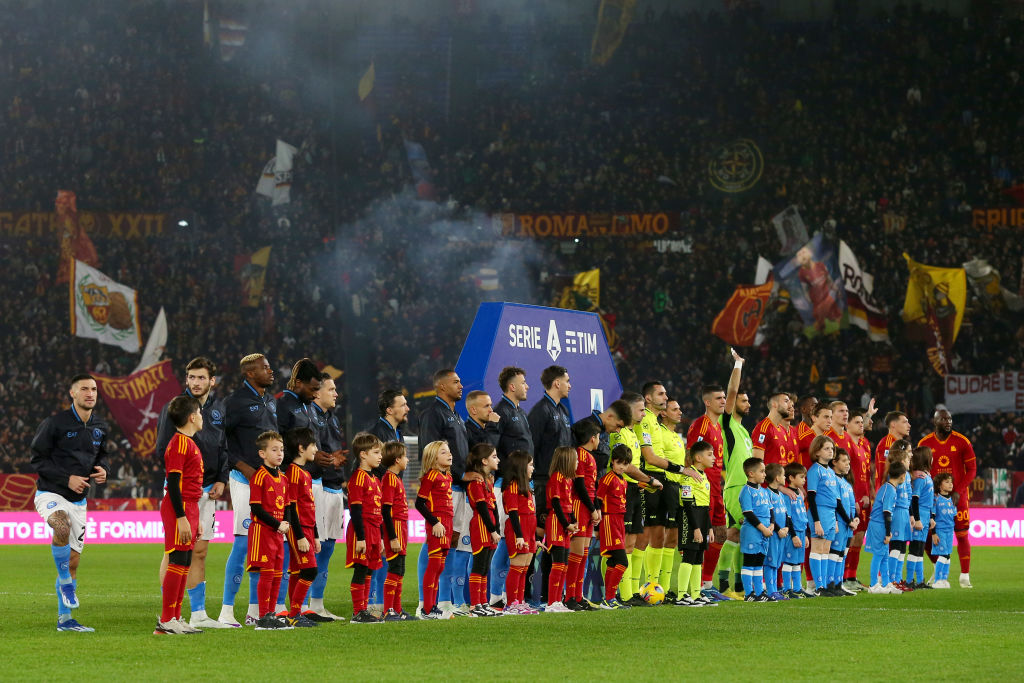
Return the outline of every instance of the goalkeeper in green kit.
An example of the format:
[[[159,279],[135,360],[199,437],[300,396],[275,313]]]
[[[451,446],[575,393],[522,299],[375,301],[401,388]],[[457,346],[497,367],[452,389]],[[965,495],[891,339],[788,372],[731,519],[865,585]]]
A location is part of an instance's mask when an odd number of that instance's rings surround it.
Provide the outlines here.
[[[744,461],[752,455],[752,441],[748,431],[741,422],[750,412],[750,401],[747,394],[739,392],[740,382],[744,359],[739,356],[734,349],[730,349],[735,364],[728,382],[725,412],[720,417],[724,443],[725,480],[723,494],[727,518],[726,540],[718,563],[719,591],[728,597],[743,600],[743,590],[741,576],[740,528],[743,518],[739,495],[747,481],[743,468]],[[732,571],[732,583],[730,591],[729,575]]]

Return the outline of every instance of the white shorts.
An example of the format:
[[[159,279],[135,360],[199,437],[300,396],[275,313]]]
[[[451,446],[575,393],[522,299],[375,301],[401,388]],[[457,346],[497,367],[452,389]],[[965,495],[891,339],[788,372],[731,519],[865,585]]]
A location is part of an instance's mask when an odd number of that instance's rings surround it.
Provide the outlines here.
[[[314,484],[313,489],[318,537],[321,542],[330,539],[336,540],[345,538],[343,526],[344,498],[343,492],[339,490],[326,490],[320,485]]]
[[[229,481],[230,496],[233,513],[233,535],[238,536],[247,536],[249,527],[251,523],[250,488],[248,483],[237,480],[241,475],[236,471],[232,471]]]
[[[472,546],[469,531],[473,516],[473,510],[464,491],[454,490],[452,492],[453,516],[453,532],[457,540],[455,550],[472,552]]]
[[[216,501],[209,497],[209,492],[204,491],[198,503],[199,511],[199,521],[202,532],[197,540],[209,541],[213,540],[215,533],[215,521]]]
[[[87,503],[85,499],[77,503],[69,501],[58,494],[50,492],[37,491],[34,500],[34,504],[37,512],[44,520],[48,520],[49,516],[59,511],[63,511],[67,514],[70,524],[69,547],[74,551],[79,553],[83,551],[87,518]]]

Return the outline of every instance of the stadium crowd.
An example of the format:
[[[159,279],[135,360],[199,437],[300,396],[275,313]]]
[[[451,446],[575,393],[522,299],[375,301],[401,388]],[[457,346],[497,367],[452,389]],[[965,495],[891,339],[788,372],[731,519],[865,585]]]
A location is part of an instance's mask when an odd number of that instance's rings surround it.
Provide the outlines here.
[[[551,51],[542,75],[475,94],[470,104],[446,113],[408,88],[376,102],[381,131],[335,131],[322,95],[304,80],[314,68],[245,60],[268,26],[252,21],[248,44],[229,63],[203,48],[196,6],[186,13],[156,2],[58,11],[66,2],[0,6],[0,130],[4,131],[0,187],[10,188],[2,211],[50,210],[57,189],[75,190],[81,211],[140,210],[167,214],[165,234],[151,241],[94,237],[103,272],[138,289],[144,332],[163,306],[171,329],[166,353],[178,366],[200,354],[216,361],[225,393],[238,384],[237,359],[257,349],[271,358],[282,386],[293,361],[304,355],[345,370],[347,326],[363,326],[375,384],[342,391],[355,430],[374,418],[374,397],[384,385],[429,391],[434,370],[454,363],[481,299],[553,304],[572,272],[600,267],[602,308],[615,315],[621,384],[634,388],[657,376],[680,401],[686,424],[702,412],[697,388],[706,381],[724,382],[729,370],[724,344],[708,332],[712,320],[737,283],[752,282],[758,254],[777,261],[779,249],[770,217],[792,203],[810,227],[847,241],[875,280],[875,298],[886,307],[892,344],[869,343],[859,329],[807,341],[791,309],[774,315],[764,343],[749,356],[745,383],[756,405],[777,385],[801,393],[823,393],[822,381],[837,377],[839,397],[865,407],[869,399],[912,415],[915,441],[943,390],[920,345],[904,341],[899,314],[907,281],[902,252],[928,264],[950,266],[978,256],[996,266],[1010,290],[1021,279],[1021,247],[1011,228],[986,231],[971,227],[971,209],[1010,204],[1006,191],[1023,180],[1019,25],[896,11],[871,23],[765,27],[756,14],[745,21],[673,14],[639,19],[607,68],[586,67],[578,50]],[[41,419],[66,403],[67,378],[80,371],[127,375],[137,358],[67,334],[66,291],[56,285],[57,235],[17,236],[3,234],[0,311],[0,472],[28,472],[28,442]],[[504,240],[485,214],[500,212],[678,212],[684,252],[661,253],[642,237],[583,238],[577,245]],[[988,311],[972,296],[954,352],[957,373],[1024,369],[1021,318]],[[751,193],[724,197],[707,182],[707,157],[716,145],[740,137],[753,139],[765,154],[765,173]],[[975,441],[980,465],[1024,469],[1024,427],[1020,413],[958,418],[958,427]],[[300,147],[290,205],[274,208],[252,191],[277,137]],[[161,464],[136,458],[119,436],[105,496],[160,495]],[[410,183],[401,138],[422,139],[433,167],[439,204],[418,201],[400,190]],[[269,244],[273,249],[260,308],[243,308],[235,260]],[[497,270],[498,290],[481,289],[480,267]],[[56,49],[41,49],[56,34]]]

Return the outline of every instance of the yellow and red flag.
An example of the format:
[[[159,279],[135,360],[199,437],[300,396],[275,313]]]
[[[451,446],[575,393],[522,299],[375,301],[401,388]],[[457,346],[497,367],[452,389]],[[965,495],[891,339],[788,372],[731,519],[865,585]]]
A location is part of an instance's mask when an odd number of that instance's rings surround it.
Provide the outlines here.
[[[738,286],[723,309],[716,317],[712,325],[711,332],[733,346],[753,346],[757,330],[764,315],[771,295],[774,283],[773,278],[769,278],[764,284],[749,286],[744,285]]]

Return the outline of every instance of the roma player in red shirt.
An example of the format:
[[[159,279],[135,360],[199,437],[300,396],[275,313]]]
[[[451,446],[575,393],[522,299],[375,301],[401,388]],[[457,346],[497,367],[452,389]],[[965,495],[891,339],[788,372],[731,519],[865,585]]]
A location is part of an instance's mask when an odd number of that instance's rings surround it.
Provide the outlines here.
[[[473,517],[469,527],[471,548],[473,556],[469,580],[470,614],[477,617],[499,616],[497,611],[490,609],[487,597],[488,574],[492,557],[499,541],[497,505],[493,488],[494,472],[498,470],[499,460],[495,447],[485,441],[472,446],[467,460],[466,471],[479,473],[480,479],[475,478],[467,485],[467,497],[473,510]]]
[[[570,552],[568,562],[565,605],[575,611],[589,611],[595,609],[589,601],[583,599],[583,587],[589,549],[595,525],[600,521],[600,513],[596,505],[595,498],[597,483],[597,470],[596,461],[592,453],[599,445],[601,429],[594,420],[583,420],[574,424],[572,428],[574,441],[577,445],[576,471],[572,483],[572,511],[580,527],[570,540]]]
[[[288,480],[279,469],[284,457],[283,437],[276,432],[268,431],[260,434],[256,440],[258,454],[263,463],[250,480],[250,501],[251,523],[248,531],[247,572],[258,572],[258,596],[260,617],[256,624],[256,630],[292,628],[273,614],[274,599],[278,595],[283,571],[283,535],[288,533],[293,521],[286,520],[288,494]]]
[[[792,402],[788,394],[784,392],[776,392],[770,396],[768,402],[769,414],[758,423],[751,435],[753,447],[752,452],[753,456],[761,459],[767,464],[778,463],[784,466],[798,459],[795,451],[791,452],[792,446],[790,441],[788,420],[793,416],[793,409]]]
[[[798,462],[809,470],[812,463],[809,454],[809,448],[811,443],[816,436],[825,435],[829,436],[833,426],[833,411],[830,403],[819,402],[812,408],[811,417],[811,426],[803,430],[803,435],[798,438]],[[805,424],[801,422],[801,427]]]
[[[575,473],[577,456],[575,448],[564,446],[556,448],[552,456],[546,490],[547,508],[550,513],[547,517],[545,528],[545,543],[553,561],[548,582],[548,603],[545,612],[572,612],[563,602],[563,595],[570,539],[579,529],[572,507],[571,483]]]
[[[429,528],[427,539],[428,562],[423,581],[423,618],[431,620],[449,618],[437,608],[438,581],[445,565],[447,553],[451,546],[453,522],[452,481],[450,470],[452,463],[452,454],[447,442],[439,440],[430,443],[423,449],[421,481],[415,506],[424,518]]]
[[[289,506],[293,519],[298,519],[298,524],[292,526],[287,535],[290,550],[289,557],[289,613],[287,619],[289,626],[314,627],[319,625],[301,614],[301,608],[310,587],[317,575],[316,553],[320,552],[319,534],[316,525],[316,512],[311,475],[303,467],[314,460],[318,450],[316,436],[311,428],[305,427],[291,430],[284,435],[285,447],[286,476],[288,480]]]
[[[385,582],[384,601],[385,621],[416,621],[416,617],[405,612],[401,605],[402,588],[404,580],[407,545],[408,504],[401,476],[408,464],[408,457],[405,444],[401,441],[392,441],[384,444],[381,466],[386,468],[382,484],[382,514],[384,521],[384,526],[388,572]]]
[[[721,416],[726,410],[726,392],[720,385],[707,385],[702,388],[702,399],[706,409],[705,414],[694,420],[687,433],[686,445],[687,451],[699,442],[707,442],[712,446],[714,457],[714,465],[706,470],[705,474],[711,486],[710,497],[710,518],[715,541],[708,546],[702,568],[702,585],[704,589],[713,589],[712,580],[726,536],[726,520],[723,493],[722,470],[724,466],[724,443],[721,425]],[[673,547],[673,556],[677,553]]]
[[[875,479],[876,489],[886,482],[886,472],[888,465],[888,455],[892,444],[901,439],[909,439],[911,424],[906,414],[899,411],[891,411],[885,415],[885,422],[888,432],[886,436],[877,443],[875,454]]]
[[[977,474],[976,459],[972,444],[966,436],[953,430],[952,415],[944,407],[935,411],[932,422],[935,431],[922,439],[918,445],[931,448],[933,456],[931,476],[949,472],[953,478],[953,495],[957,508],[954,530],[957,541],[957,550],[960,563],[960,586],[964,588],[972,588],[970,580],[969,501],[970,486]]]
[[[167,487],[160,509],[165,533],[165,552],[168,556],[168,567],[162,582],[162,609],[154,634],[180,634],[202,632],[181,620],[181,608],[195,542],[201,532],[199,528],[199,500],[202,496],[203,470],[202,454],[192,437],[204,426],[199,401],[187,394],[173,398],[168,407],[168,415],[176,429],[164,453]]]
[[[350,519],[346,537],[347,541],[346,566],[355,568],[350,586],[352,595],[354,615],[351,624],[375,623],[382,621],[368,611],[371,573],[382,566],[383,542],[383,518],[381,508],[382,494],[379,481],[371,472],[380,465],[383,445],[377,437],[367,432],[361,432],[354,437],[351,448],[356,455],[358,467],[348,483],[348,492]]]
[[[599,527],[599,546],[602,557],[607,560],[607,569],[605,575],[605,598],[600,605],[604,609],[629,609],[615,597],[621,580],[627,568],[627,558],[624,545],[625,533],[624,519],[626,508],[626,492],[627,484],[624,478],[624,473],[632,461],[632,453],[626,444],[618,444],[612,451],[608,471],[599,482],[596,495],[598,504],[602,512],[602,517]]]
[[[510,569],[506,579],[506,607],[503,614],[523,615],[539,613],[524,602],[526,575],[537,546],[536,531],[537,524],[535,499],[529,487],[534,468],[532,455],[525,450],[517,449],[509,453],[504,470],[505,477],[502,492],[503,508],[507,516],[504,533],[510,558]]]

